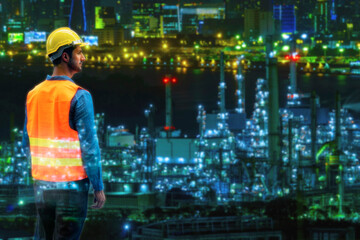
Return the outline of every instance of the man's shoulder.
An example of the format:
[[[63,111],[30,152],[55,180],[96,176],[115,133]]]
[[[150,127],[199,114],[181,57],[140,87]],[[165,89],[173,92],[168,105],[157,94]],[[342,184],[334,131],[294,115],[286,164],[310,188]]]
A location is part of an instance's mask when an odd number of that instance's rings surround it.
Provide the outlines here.
[[[79,96],[85,96],[89,97],[90,96],[91,98],[91,93],[87,90],[79,86],[79,88],[77,90],[76,95]]]
[[[87,90],[83,88],[80,87],[78,88],[73,100],[77,101],[78,99],[83,98],[86,100],[92,100],[92,98],[91,93]]]

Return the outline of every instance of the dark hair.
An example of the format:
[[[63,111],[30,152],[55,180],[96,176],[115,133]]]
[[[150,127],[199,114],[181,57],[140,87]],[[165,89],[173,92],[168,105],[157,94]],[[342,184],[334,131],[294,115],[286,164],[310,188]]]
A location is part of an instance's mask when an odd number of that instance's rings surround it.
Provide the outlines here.
[[[76,47],[71,46],[71,47],[64,49],[63,52],[64,54],[64,52],[68,54],[71,60],[72,56],[72,53],[75,48]],[[53,65],[56,66],[60,64],[62,60],[61,56],[56,59],[52,61]],[[50,54],[49,57],[50,57],[54,54],[56,54],[54,53],[52,54]]]

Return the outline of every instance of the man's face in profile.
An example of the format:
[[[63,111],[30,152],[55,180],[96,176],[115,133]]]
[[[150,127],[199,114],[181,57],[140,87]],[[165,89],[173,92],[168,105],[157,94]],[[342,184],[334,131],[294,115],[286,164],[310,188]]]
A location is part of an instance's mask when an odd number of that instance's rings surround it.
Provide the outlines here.
[[[82,48],[79,46],[78,46],[73,50],[72,55],[72,57],[68,63],[69,68],[73,70],[77,73],[82,71],[82,65],[85,60],[85,56],[83,55]]]

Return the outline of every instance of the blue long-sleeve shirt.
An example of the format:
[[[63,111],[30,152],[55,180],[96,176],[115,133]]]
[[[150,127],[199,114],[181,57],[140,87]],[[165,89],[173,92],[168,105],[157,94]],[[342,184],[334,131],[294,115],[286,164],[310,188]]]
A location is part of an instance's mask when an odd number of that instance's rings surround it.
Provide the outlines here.
[[[69,117],[69,124],[72,129],[78,132],[79,139],[83,164],[87,175],[95,191],[103,190],[101,159],[100,151],[94,118],[93,102],[91,95],[87,90],[79,89],[76,93],[71,102]],[[31,158],[30,149],[29,138],[27,130],[27,119],[26,106],[25,109],[25,120],[23,134],[23,148],[28,157]],[[52,77],[48,75],[46,80],[56,80],[73,81],[72,79],[66,76],[56,76]],[[56,183],[58,188],[68,188],[68,186],[73,186],[67,182],[63,182],[61,183]],[[40,183],[45,184],[49,182],[36,180]]]

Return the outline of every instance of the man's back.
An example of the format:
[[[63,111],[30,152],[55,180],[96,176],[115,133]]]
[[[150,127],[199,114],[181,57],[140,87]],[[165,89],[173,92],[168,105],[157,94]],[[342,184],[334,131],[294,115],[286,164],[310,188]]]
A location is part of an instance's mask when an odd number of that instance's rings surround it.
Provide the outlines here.
[[[75,181],[87,178],[82,162],[80,144],[77,131],[71,129],[69,124],[70,104],[79,87],[75,84],[69,81],[50,81],[46,80],[34,88],[28,95],[26,104],[27,112],[27,129],[29,137],[32,162],[32,175],[35,179],[53,182]]]
[[[31,160],[32,174],[34,181],[35,201],[38,214],[38,228],[35,232],[40,233],[39,229],[45,230],[45,239],[79,239],[87,212],[88,194],[90,181],[94,189],[94,197],[95,203],[92,208],[102,208],[105,201],[102,179],[100,151],[95,129],[93,105],[90,93],[82,89],[73,82],[71,77],[82,70],[82,64],[85,58],[80,47],[84,45],[78,35],[69,28],[64,27],[53,31],[49,36],[46,44],[47,54],[54,65],[54,73],[28,93],[26,104],[26,114],[25,118],[23,142],[24,149]],[[44,239],[37,235],[34,239]]]

